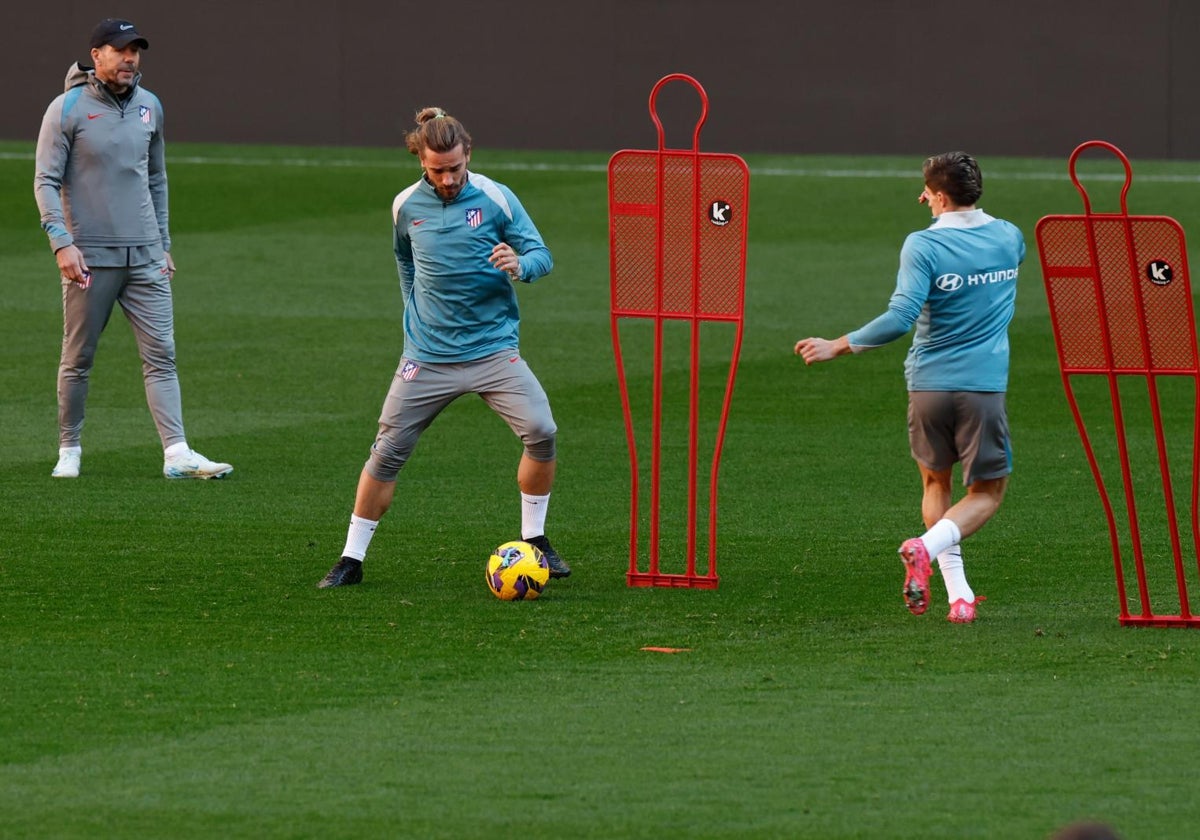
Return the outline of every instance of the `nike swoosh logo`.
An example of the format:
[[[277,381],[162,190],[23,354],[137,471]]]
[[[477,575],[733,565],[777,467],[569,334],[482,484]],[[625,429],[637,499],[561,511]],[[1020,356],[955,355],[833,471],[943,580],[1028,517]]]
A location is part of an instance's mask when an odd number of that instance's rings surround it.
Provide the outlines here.
[[[92,114],[90,113],[86,115],[88,119],[91,120],[95,119],[103,115],[102,113]]]
[[[120,25],[119,28],[123,31],[127,31],[134,28],[133,25]]]
[[[412,222],[412,226],[418,226],[427,221],[423,219],[419,219]]]

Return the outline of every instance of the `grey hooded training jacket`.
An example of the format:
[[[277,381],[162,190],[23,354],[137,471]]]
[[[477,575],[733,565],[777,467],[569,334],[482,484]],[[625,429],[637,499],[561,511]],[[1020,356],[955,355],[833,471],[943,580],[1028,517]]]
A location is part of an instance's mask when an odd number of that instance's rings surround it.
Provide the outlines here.
[[[142,265],[161,259],[163,251],[170,251],[162,105],[156,95],[140,87],[140,73],[135,79],[129,96],[122,102],[96,77],[93,69],[75,62],[67,73],[64,93],[53,100],[44,115],[37,144],[34,185],[35,196],[53,252],[75,243],[90,266]]]

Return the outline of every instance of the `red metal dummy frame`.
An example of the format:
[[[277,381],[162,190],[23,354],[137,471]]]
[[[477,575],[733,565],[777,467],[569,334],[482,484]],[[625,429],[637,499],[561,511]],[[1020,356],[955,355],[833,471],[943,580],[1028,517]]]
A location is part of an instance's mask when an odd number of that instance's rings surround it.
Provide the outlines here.
[[[708,98],[701,84],[686,74],[671,74],[660,79],[650,93],[649,110],[657,131],[658,142],[656,152],[623,151],[614,155],[609,165],[610,239],[612,275],[611,329],[631,465],[631,508],[629,585],[703,588],[712,589],[718,586],[716,550],[718,471],[742,340],[744,323],[745,239],[748,211],[748,169],[740,157],[699,152],[700,133],[708,112]],[[659,567],[663,363],[663,327],[666,320],[690,321],[689,431],[688,452],[689,471],[686,570],[684,574],[662,573]],[[737,267],[735,312],[701,312],[702,234],[702,177],[705,163],[714,161],[737,166],[743,182],[737,216],[741,239],[740,263]],[[729,322],[735,325],[734,344],[710,470],[708,526],[708,569],[704,575],[696,572],[698,477],[700,323],[704,320]],[[619,320],[628,316],[654,319],[654,357],[651,432],[651,471],[648,572],[638,569],[639,463],[624,361],[620,347]],[[687,312],[664,306],[665,248],[664,242],[665,176],[667,161],[691,161],[691,289]],[[653,306],[622,306],[618,292],[617,241],[617,217],[642,216],[653,218],[655,226],[653,265]],[[666,149],[664,128],[657,112],[657,97],[664,86],[673,81],[686,81],[699,93],[702,111],[694,129],[691,151]],[[616,171],[624,156],[652,156],[655,161],[654,204],[621,202],[616,195]]]
[[[1076,148],[1069,159],[1070,177],[1083,199],[1084,216],[1046,216],[1037,223],[1037,237],[1064,388],[1106,514],[1120,600],[1121,625],[1200,626],[1200,618],[1191,613],[1156,377],[1160,375],[1191,376],[1194,384],[1191,522],[1194,548],[1200,565],[1200,530],[1197,526],[1200,497],[1200,365],[1196,353],[1196,332],[1183,230],[1174,219],[1160,216],[1130,216],[1126,204],[1133,173],[1128,159],[1115,145],[1102,141],[1087,141]],[[1155,435],[1179,599],[1179,615],[1158,615],[1152,612],[1119,384],[1121,376],[1142,376],[1146,381]],[[1114,509],[1071,384],[1072,375],[1099,374],[1106,376],[1112,408],[1140,600],[1141,613],[1133,616],[1128,608],[1120,542]],[[1170,281],[1182,283],[1181,299],[1186,302],[1187,358],[1174,365],[1156,365],[1152,344],[1151,321],[1161,322],[1160,310],[1148,309],[1137,247],[1137,233],[1161,231],[1178,238],[1178,264]],[[1135,309],[1141,364],[1118,364],[1109,315],[1114,301],[1107,297],[1098,242],[1098,227],[1116,222],[1122,227],[1129,284]],[[1073,280],[1090,281],[1103,351],[1102,364],[1069,357],[1066,345],[1073,333],[1088,329],[1060,313],[1055,281],[1066,284]],[[1120,196],[1120,213],[1096,213],[1076,174],[1076,162],[1082,152],[1090,148],[1104,149],[1115,155],[1125,167],[1125,180]],[[1055,241],[1046,242],[1056,225],[1065,230],[1081,221],[1086,232],[1087,265],[1049,265],[1048,251],[1053,254]],[[1069,309],[1072,303],[1064,287],[1063,306]]]

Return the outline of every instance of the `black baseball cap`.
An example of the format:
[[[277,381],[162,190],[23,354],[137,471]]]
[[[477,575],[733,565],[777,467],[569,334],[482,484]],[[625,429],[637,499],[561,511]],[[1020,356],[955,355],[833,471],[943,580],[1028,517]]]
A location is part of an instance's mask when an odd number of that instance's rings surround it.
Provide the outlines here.
[[[138,32],[134,24],[128,20],[108,18],[101,21],[92,32],[90,40],[90,48],[99,48],[107,44],[117,49],[121,49],[133,42],[138,41],[142,49],[149,49],[148,39]]]

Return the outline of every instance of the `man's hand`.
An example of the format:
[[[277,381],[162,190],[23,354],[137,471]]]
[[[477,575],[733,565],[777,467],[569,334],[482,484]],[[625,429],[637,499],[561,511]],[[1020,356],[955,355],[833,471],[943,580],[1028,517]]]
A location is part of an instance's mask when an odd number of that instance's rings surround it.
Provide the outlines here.
[[[489,262],[496,268],[506,272],[512,281],[520,281],[520,270],[519,257],[508,243],[501,242],[495,246],[489,258]]]
[[[807,366],[817,362],[829,361],[837,356],[851,352],[847,335],[831,341],[823,338],[811,337],[799,340],[794,347],[794,353],[802,357]]]
[[[56,259],[62,278],[77,284],[82,288],[86,289],[90,286],[91,274],[80,251],[75,245],[71,244],[59,249],[55,254]]]

